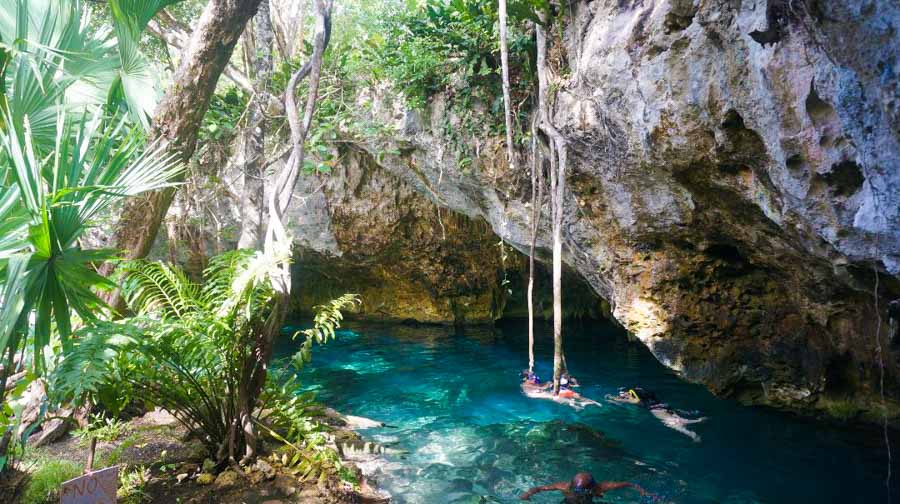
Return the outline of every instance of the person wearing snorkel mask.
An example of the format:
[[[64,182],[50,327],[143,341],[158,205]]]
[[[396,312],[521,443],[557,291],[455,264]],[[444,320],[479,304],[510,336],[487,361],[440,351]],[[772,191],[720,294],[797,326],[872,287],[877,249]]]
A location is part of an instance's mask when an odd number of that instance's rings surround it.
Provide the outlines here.
[[[560,387],[559,396],[565,398],[580,398],[581,396],[573,390],[573,387],[579,387],[580,385],[575,378],[567,373],[563,373],[560,378]]]
[[[537,390],[543,390],[547,389],[553,385],[549,382],[545,383],[534,373],[528,370],[523,370],[521,374],[523,379],[522,384],[523,388]]]
[[[565,504],[589,504],[594,502],[594,498],[602,497],[605,492],[612,490],[624,488],[632,488],[637,491],[643,496],[652,495],[638,485],[628,482],[613,482],[609,481],[597,482],[590,473],[584,472],[575,475],[570,482],[561,482],[532,488],[520,496],[520,500],[528,500],[535,494],[548,491],[562,491]]]
[[[666,404],[659,401],[654,393],[643,389],[635,387],[636,388],[624,389],[620,390],[617,396],[608,395],[606,396],[609,401],[638,405],[646,409],[667,427],[677,431],[689,437],[695,442],[700,442],[701,438],[698,434],[686,428],[686,425],[703,422],[707,419],[703,417],[696,419],[688,419],[682,417]]]
[[[572,376],[568,372],[561,374],[560,382],[562,386],[569,388],[576,387],[580,387],[580,383]]]

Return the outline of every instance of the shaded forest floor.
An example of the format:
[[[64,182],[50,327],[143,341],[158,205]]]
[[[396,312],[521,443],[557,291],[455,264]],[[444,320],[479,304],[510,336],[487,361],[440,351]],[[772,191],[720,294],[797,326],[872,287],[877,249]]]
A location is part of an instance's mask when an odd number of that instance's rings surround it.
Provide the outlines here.
[[[263,462],[239,472],[229,468],[212,478],[203,471],[205,452],[200,441],[188,439],[186,430],[168,413],[158,410],[125,422],[115,439],[97,442],[94,469],[116,466],[130,476],[120,481],[120,502],[127,504],[216,503],[277,504],[315,502],[325,504],[386,502],[335,478],[322,482],[303,482],[275,463]],[[22,502],[23,492],[29,478],[44,465],[53,462],[63,462],[72,467],[83,468],[88,458],[89,440],[69,434],[58,442],[28,450],[20,472],[12,474],[0,487],[6,487],[3,502]],[[16,494],[15,500],[7,500],[12,493]]]

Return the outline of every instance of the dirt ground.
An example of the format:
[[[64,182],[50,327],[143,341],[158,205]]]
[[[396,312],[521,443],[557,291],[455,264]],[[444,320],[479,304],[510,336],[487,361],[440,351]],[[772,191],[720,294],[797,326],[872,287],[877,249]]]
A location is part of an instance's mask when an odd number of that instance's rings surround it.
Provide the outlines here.
[[[362,491],[336,479],[326,481],[320,485],[314,482],[302,482],[275,463],[267,464],[267,473],[229,469],[218,475],[214,481],[198,481],[205,455],[202,444],[194,440],[188,440],[186,430],[168,413],[158,410],[128,421],[126,429],[115,441],[97,443],[94,469],[119,465],[121,470],[147,469],[149,477],[142,486],[144,497],[141,501],[150,504],[194,503],[199,504],[272,504],[305,503],[339,504],[348,503],[385,503],[390,501],[368,490],[364,483]],[[26,472],[34,468],[34,461],[51,459],[72,461],[82,465],[86,463],[89,449],[87,442],[68,434],[62,440],[39,448],[29,449],[21,468]],[[21,492],[23,478],[27,478],[27,474],[13,473],[6,482],[0,482],[0,502],[16,502],[9,498],[10,489],[18,487]],[[1,495],[5,488],[8,495]]]

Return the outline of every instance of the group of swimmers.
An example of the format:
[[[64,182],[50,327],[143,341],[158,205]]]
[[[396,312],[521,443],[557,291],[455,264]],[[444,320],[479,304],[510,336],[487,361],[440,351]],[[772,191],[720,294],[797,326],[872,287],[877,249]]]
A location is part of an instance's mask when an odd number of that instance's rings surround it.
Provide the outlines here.
[[[701,440],[700,436],[684,426],[704,421],[705,417],[690,419],[682,417],[673,409],[666,404],[658,400],[654,393],[637,387],[620,390],[617,395],[606,395],[607,401],[626,404],[632,404],[640,406],[646,409],[664,425],[677,431],[687,436],[697,443]],[[576,407],[582,407],[587,404],[601,405],[597,402],[586,398],[572,388],[581,386],[577,380],[567,373],[563,373],[560,379],[560,386],[558,395],[552,396],[552,383],[542,381],[532,370],[522,370],[522,388],[526,395],[533,397],[551,398],[568,402]]]
[[[523,389],[527,391],[533,391],[548,390],[552,388],[552,382],[543,382],[534,372],[527,370],[522,370],[523,382]],[[564,398],[573,398],[582,397],[578,393],[573,390],[573,387],[579,387],[580,385],[575,378],[571,376],[567,373],[563,373],[560,378],[560,388],[558,396]]]
[[[533,488],[519,496],[523,500],[528,500],[536,493],[548,491],[559,491],[563,493],[566,504],[584,504],[591,503],[595,497],[601,497],[606,491],[623,488],[632,488],[644,495],[651,495],[638,485],[628,482],[597,482],[590,473],[578,473],[571,481],[551,484]],[[631,404],[640,406],[646,409],[664,425],[686,435],[696,442],[700,442],[700,436],[686,427],[686,425],[702,422],[705,418],[690,419],[682,417],[673,409],[658,399],[654,393],[637,387],[618,390],[618,394],[606,396],[607,401],[623,404]],[[529,370],[522,370],[522,389],[529,397],[543,397],[567,402],[579,408],[587,404],[601,405],[584,397],[572,388],[581,386],[577,380],[566,372],[561,376],[558,396],[552,396],[552,383],[542,381],[536,374]]]

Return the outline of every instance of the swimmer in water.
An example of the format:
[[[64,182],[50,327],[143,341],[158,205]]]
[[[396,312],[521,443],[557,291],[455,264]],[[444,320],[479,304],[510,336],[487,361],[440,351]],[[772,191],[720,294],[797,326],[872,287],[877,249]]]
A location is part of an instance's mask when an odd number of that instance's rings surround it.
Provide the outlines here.
[[[523,390],[530,391],[544,390],[551,387],[552,383],[549,382],[545,383],[534,373],[528,370],[523,370],[521,374],[523,379],[522,384]]]
[[[647,409],[662,423],[666,426],[679,432],[689,437],[695,442],[700,442],[701,438],[698,434],[684,427],[690,424],[699,423],[707,419],[704,417],[697,419],[686,419],[677,414],[674,410],[664,403],[660,402],[652,392],[640,388],[622,389],[617,396],[606,395],[608,400],[623,403],[633,404],[641,406]]]
[[[560,385],[559,396],[563,398],[575,398],[582,399],[581,395],[574,391],[573,387],[581,387],[577,380],[566,372],[561,375],[560,380]]]
[[[559,491],[563,493],[565,504],[591,504],[595,498],[600,498],[607,491],[623,488],[632,488],[642,495],[650,495],[641,486],[628,482],[596,482],[590,473],[583,472],[575,475],[570,482],[561,482],[532,488],[520,496],[520,500],[528,500],[535,494],[548,491]]]
[[[569,387],[580,387],[580,383],[572,376],[566,372],[561,375],[560,384]]]
[[[550,399],[569,404],[577,409],[581,409],[588,405],[602,406],[597,402],[582,396],[570,388],[575,380],[569,376],[565,382],[561,379],[560,384],[560,390],[558,396],[553,395],[552,390],[552,382],[548,382],[544,383],[537,375],[527,370],[523,370],[521,374],[523,378],[522,385],[523,392],[529,397]]]

